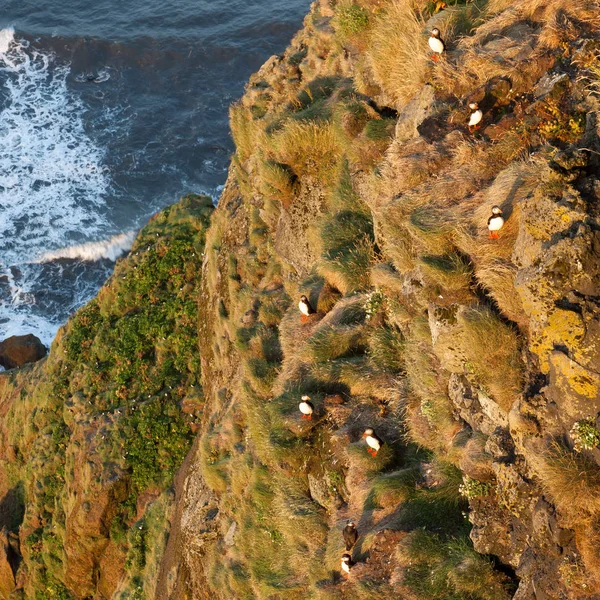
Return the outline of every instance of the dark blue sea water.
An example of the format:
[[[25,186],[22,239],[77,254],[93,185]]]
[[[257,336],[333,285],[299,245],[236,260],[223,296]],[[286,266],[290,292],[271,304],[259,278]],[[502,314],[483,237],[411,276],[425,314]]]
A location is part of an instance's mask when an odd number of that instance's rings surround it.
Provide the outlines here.
[[[15,334],[36,333],[47,345],[70,314],[95,294],[112,270],[116,256],[130,245],[134,234],[154,212],[189,192],[206,192],[217,198],[225,179],[232,144],[228,129],[228,105],[242,94],[245,81],[271,54],[282,52],[308,11],[309,0],[246,0],[2,0],[0,8],[0,340]]]

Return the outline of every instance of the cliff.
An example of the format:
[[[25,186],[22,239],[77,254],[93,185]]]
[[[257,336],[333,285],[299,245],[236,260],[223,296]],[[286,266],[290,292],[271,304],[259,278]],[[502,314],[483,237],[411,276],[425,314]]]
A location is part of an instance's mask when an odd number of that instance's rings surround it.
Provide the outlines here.
[[[600,435],[596,419],[600,413],[600,282],[599,171],[600,10],[595,2],[477,0],[464,4],[380,0],[334,3],[317,1],[284,56],[272,57],[250,81],[243,99],[230,109],[236,150],[217,210],[201,197],[189,197],[152,220],[99,295],[62,329],[45,362],[0,376],[1,457],[6,468],[1,483],[0,598],[77,599],[297,598],[336,599],[578,599],[600,597]],[[348,577],[340,570],[345,520],[354,519],[359,533]],[[497,240],[488,238],[487,220],[496,204],[506,220]],[[434,26],[440,29],[446,52],[432,60],[426,40]],[[375,457],[369,453],[361,435],[370,426],[384,443]],[[477,103],[484,114],[479,128],[468,128],[469,103]],[[309,421],[297,409],[302,395],[309,395],[315,411]],[[304,293],[316,312],[302,319],[297,304]]]

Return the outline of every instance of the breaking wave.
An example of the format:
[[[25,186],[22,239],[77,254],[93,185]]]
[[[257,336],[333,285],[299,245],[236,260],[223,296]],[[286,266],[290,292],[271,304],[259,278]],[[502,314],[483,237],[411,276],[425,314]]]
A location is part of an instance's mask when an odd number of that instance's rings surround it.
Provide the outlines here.
[[[102,259],[106,259],[114,261],[120,256],[131,249],[136,233],[135,231],[130,231],[125,233],[113,236],[110,239],[96,242],[90,242],[74,246],[47,252],[42,255],[38,262],[42,263],[49,262],[61,259],[78,259],[84,261],[96,261]]]

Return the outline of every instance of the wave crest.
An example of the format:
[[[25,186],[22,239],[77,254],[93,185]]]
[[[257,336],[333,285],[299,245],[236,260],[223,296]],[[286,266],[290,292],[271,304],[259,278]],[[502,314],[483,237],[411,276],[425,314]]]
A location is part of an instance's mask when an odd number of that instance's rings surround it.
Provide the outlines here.
[[[103,259],[107,259],[114,261],[120,256],[131,249],[136,233],[135,231],[130,231],[125,233],[116,235],[107,240],[86,243],[70,247],[55,250],[44,253],[39,260],[40,263],[50,262],[61,259],[78,259],[84,261],[91,262]]]

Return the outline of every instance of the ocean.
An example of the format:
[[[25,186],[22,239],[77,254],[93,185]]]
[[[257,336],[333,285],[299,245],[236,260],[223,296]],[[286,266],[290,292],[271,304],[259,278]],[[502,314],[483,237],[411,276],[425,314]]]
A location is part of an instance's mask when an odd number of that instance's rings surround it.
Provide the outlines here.
[[[263,0],[47,0],[3,0],[0,12],[0,341],[10,336],[34,333],[48,346],[69,315],[95,295],[113,269],[116,258],[128,250],[139,228],[157,211],[187,193],[207,193],[217,200],[225,180],[233,146],[228,127],[228,106],[242,95],[245,81],[270,55],[282,52],[300,26],[309,6],[309,0],[288,0],[282,4]]]

